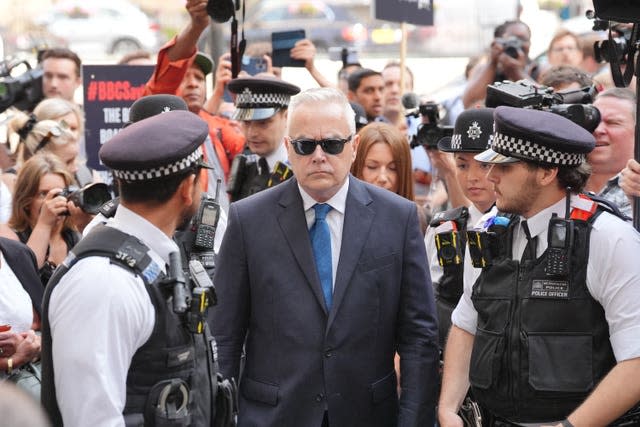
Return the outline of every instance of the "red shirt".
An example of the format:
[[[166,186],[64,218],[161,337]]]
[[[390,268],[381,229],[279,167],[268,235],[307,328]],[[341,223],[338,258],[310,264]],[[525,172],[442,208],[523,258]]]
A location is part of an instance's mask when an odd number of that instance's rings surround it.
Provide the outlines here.
[[[180,96],[179,87],[187,71],[195,59],[196,51],[188,58],[170,61],[167,54],[167,50],[176,44],[176,36],[162,47],[158,54],[156,67],[153,74],[145,86],[144,95],[158,94],[162,93]],[[211,114],[202,109],[197,114],[209,125],[209,134],[214,146],[224,173],[225,178],[228,178],[229,171],[231,162],[236,155],[242,151],[245,141],[244,136],[236,131],[230,124],[228,119]]]

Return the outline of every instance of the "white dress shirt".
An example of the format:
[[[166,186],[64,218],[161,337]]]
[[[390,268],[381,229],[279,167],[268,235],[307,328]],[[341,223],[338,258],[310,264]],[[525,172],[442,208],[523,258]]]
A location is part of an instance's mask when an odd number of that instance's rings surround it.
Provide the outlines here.
[[[62,279],[51,295],[49,307],[49,318],[51,329],[55,387],[59,406],[65,427],[100,427],[125,426],[122,414],[126,398],[126,380],[131,360],[135,352],[150,338],[155,322],[155,310],[142,280],[120,266],[112,264],[108,258],[98,257],[90,257],[79,260]],[[169,253],[178,251],[177,245],[159,229],[121,204],[113,217],[106,224],[138,238],[150,248],[149,255],[163,270],[169,259]]]
[[[590,238],[586,282],[588,290],[594,299],[603,306],[609,327],[611,344],[616,358],[618,362],[640,356],[640,311],[637,306],[640,295],[640,264],[637,259],[640,252],[640,234],[628,223],[604,211],[593,223]],[[454,324],[472,334],[476,333],[477,315],[470,297],[473,286],[482,269],[475,269],[472,280],[465,279],[464,294],[452,315],[452,320]],[[549,220],[554,213],[563,218],[565,214],[565,198],[526,220],[532,237],[537,237],[537,258],[547,249],[547,232]],[[520,259],[526,245],[526,236],[519,225],[513,236],[512,259]],[[571,201],[572,208],[582,202],[574,195]]]

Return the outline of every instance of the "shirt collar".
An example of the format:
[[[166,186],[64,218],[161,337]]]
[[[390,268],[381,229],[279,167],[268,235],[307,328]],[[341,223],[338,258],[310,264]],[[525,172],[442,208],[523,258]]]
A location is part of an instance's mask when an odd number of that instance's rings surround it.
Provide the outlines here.
[[[114,217],[107,222],[107,224],[139,239],[152,250],[148,253],[153,260],[163,269],[165,264],[169,264],[169,254],[180,250],[174,241],[158,228],[146,219],[120,204],[117,209]]]
[[[269,165],[270,171],[273,171],[275,167],[275,164],[279,161],[283,163],[287,163],[288,158],[286,149],[283,142],[281,142],[278,148],[273,152],[267,156],[264,157]]]
[[[527,220],[526,221],[532,237],[534,237],[547,232],[549,221],[554,213],[561,218],[565,218],[566,206],[566,198],[564,197],[552,205],[542,210],[530,218],[528,219],[521,217],[521,221]],[[571,207],[575,205],[575,199],[578,195],[571,195]]]
[[[349,177],[345,178],[345,182],[337,192],[328,200],[325,203],[329,204],[333,209],[339,212],[344,215],[346,206],[346,200],[348,192],[349,184]],[[298,187],[303,201],[303,206],[305,212],[310,209],[316,204],[319,203],[308,194],[298,183]]]

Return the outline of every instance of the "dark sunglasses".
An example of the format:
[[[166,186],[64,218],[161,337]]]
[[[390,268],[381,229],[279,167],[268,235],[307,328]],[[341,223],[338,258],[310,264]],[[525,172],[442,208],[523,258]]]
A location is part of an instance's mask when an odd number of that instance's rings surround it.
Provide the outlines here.
[[[328,138],[319,140],[311,139],[290,139],[290,142],[293,146],[295,152],[300,155],[311,155],[315,150],[317,145],[320,145],[323,151],[328,154],[337,155],[341,153],[344,149],[345,144],[350,141],[353,135],[349,135],[346,139],[334,138]]]

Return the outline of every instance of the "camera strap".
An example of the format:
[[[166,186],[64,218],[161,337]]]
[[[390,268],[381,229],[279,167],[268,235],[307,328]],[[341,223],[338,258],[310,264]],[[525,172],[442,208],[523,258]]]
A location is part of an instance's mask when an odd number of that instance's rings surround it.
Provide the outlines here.
[[[638,35],[640,28],[636,22],[633,26],[628,46],[628,52],[626,55],[626,68],[623,76],[621,69],[621,63],[620,59],[624,54],[618,45],[614,40],[611,25],[609,25],[608,43],[607,45],[609,58],[611,58],[610,65],[613,80],[616,87],[628,87],[635,73],[635,59],[637,48],[636,43],[638,40]]]
[[[245,1],[242,0],[242,21],[241,38],[238,42],[238,22],[235,11],[240,9],[240,0],[236,0],[236,4],[231,23],[231,34],[230,45],[232,68],[231,66],[232,74],[232,78],[236,78],[241,70],[241,60],[246,47],[246,42],[244,30],[244,26],[246,7]]]

